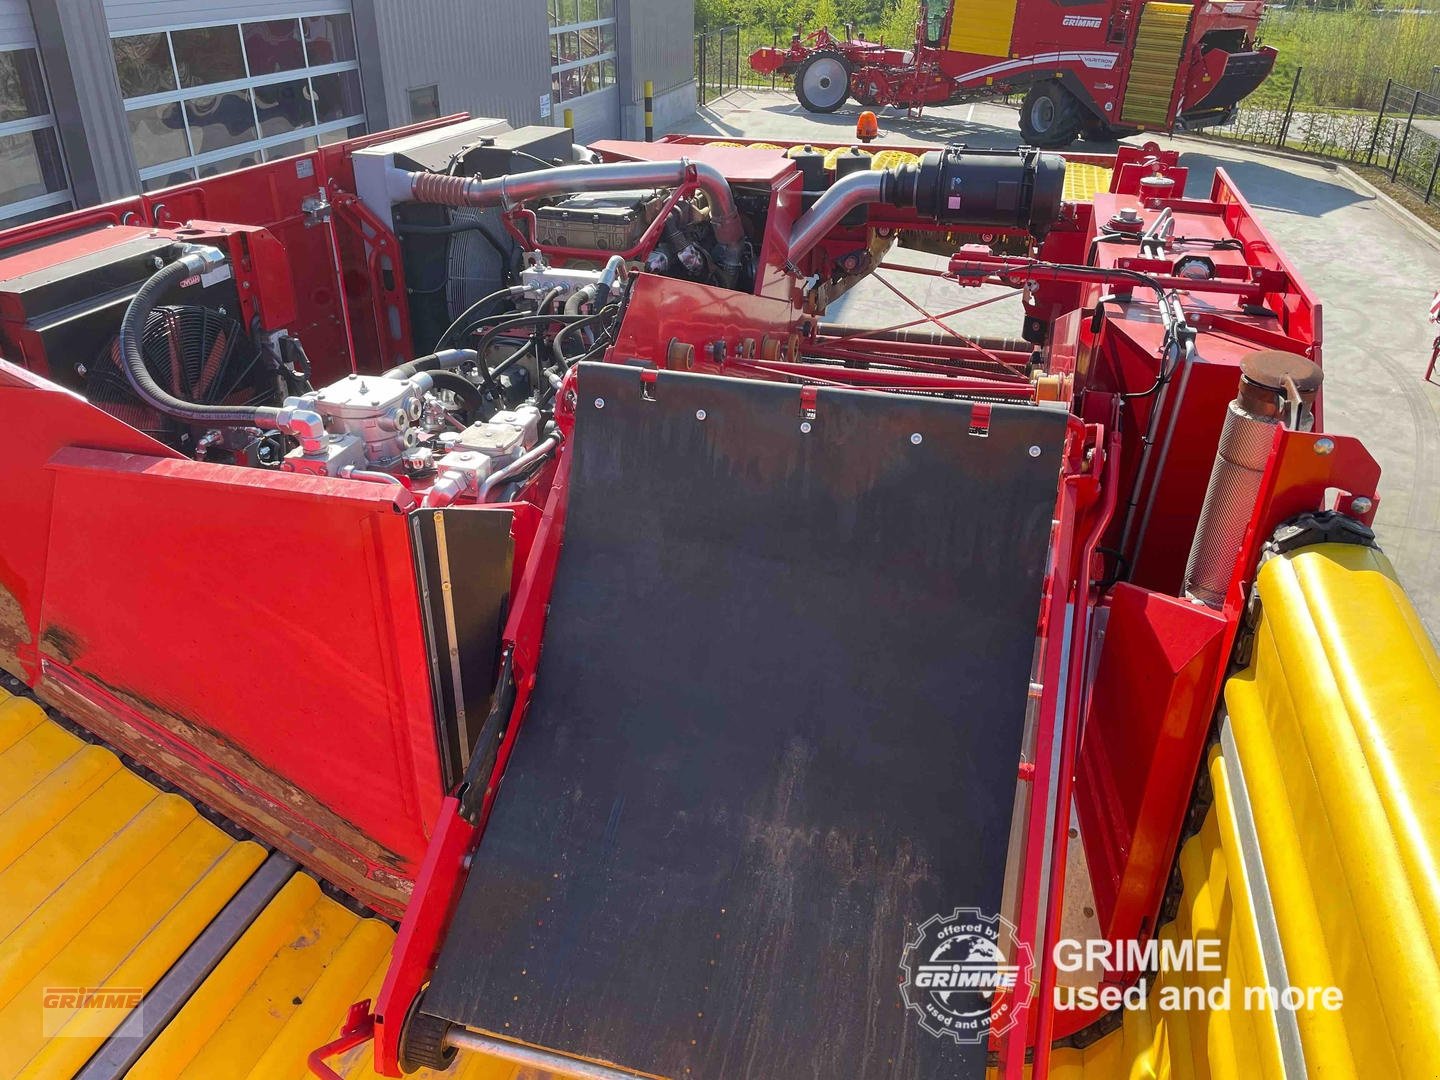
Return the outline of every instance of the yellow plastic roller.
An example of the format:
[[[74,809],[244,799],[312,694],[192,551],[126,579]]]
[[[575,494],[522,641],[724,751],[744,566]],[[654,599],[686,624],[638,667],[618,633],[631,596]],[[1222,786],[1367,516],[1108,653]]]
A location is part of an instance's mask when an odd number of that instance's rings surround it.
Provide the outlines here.
[[[871,167],[875,170],[898,167],[902,165],[913,164],[919,164],[920,156],[909,152],[896,150],[884,150],[874,153]]]

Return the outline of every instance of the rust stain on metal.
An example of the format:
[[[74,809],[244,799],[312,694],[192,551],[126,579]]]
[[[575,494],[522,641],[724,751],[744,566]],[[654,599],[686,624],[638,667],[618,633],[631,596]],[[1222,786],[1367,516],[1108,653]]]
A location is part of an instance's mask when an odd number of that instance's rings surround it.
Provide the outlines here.
[[[281,775],[261,764],[224,734],[75,667],[73,672],[193,749],[185,753],[149,736],[60,680],[46,673],[36,691],[42,698],[200,800],[215,807],[333,883],[385,914],[399,916],[408,903],[414,883],[405,875],[405,858],[384,846]],[[73,642],[73,638],[54,627],[43,632],[41,652],[52,656],[51,642]],[[219,771],[206,767],[207,758]]]
[[[74,663],[75,658],[83,651],[82,643],[78,637],[62,627],[52,624],[43,630],[40,644],[41,652],[69,665]]]
[[[18,649],[33,643],[29,627],[22,605],[9,590],[0,585],[0,666],[18,675],[21,670]]]

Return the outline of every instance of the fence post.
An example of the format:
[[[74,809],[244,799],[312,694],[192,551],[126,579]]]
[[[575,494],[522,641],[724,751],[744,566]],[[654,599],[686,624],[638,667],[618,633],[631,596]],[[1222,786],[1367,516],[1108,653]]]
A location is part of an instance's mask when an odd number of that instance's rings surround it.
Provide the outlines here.
[[[1440,176],[1440,142],[1437,142],[1435,148],[1435,156],[1431,173],[1424,198],[1424,200],[1428,205],[1433,194],[1438,176]]]
[[[706,80],[706,68],[707,34],[701,34],[697,40],[699,64],[698,81],[698,95],[699,104],[703,106],[707,103]]]
[[[1303,66],[1297,68],[1292,85],[1292,89],[1280,132],[1280,136],[1277,146],[1283,148],[1285,144],[1293,113],[1294,105],[1303,68]]]
[[[779,34],[778,29],[772,29],[772,47],[778,50]],[[776,90],[777,86],[777,72],[772,71],[771,78],[771,88],[772,92]]]
[[[741,27],[737,24],[734,29],[734,58],[735,88],[738,90],[742,85],[740,62],[742,33],[741,32]]]
[[[1388,102],[1388,97],[1393,84],[1393,77],[1387,81],[1379,113],[1377,117],[1375,130],[1366,160],[1367,165],[1373,163],[1374,155],[1377,148],[1381,130]]]
[[[1417,88],[1415,92],[1404,133],[1401,139],[1399,150],[1394,159],[1392,170],[1391,182],[1395,183],[1398,178],[1399,169],[1411,131],[1421,93]]]
[[[654,84],[652,80],[646,80],[643,87],[644,91],[644,120],[645,142],[654,142]]]
[[[725,37],[726,29],[723,25],[719,30],[719,46],[718,50],[719,68],[719,79],[718,92],[722,97],[725,93]]]

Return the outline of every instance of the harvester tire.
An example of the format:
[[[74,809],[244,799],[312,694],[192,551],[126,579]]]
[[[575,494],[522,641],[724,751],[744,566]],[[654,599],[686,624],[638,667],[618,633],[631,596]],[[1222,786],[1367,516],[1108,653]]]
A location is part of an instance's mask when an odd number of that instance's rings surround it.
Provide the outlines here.
[[[1027,145],[1048,149],[1062,148],[1071,144],[1081,132],[1083,125],[1082,107],[1077,99],[1058,82],[1047,80],[1033,85],[1022,103],[1020,113],[1020,128]]]
[[[799,67],[795,76],[795,87],[798,100],[807,111],[819,113],[832,113],[843,105],[849,94],[849,86],[852,70],[850,63],[843,53],[834,49],[822,49],[813,53]]]
[[[452,1025],[450,1021],[424,1013],[420,1009],[421,998],[417,997],[406,1019],[400,1041],[400,1065],[403,1072],[410,1073],[422,1068],[428,1068],[440,1071],[446,1070],[456,1055],[456,1048],[447,1044],[446,1036]]]

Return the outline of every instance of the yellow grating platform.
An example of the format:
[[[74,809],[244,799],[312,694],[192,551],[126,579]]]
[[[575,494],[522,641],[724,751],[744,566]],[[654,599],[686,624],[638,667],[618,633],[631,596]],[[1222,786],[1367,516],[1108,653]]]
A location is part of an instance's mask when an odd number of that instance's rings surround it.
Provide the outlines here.
[[[161,791],[127,769],[113,752],[85,742],[49,719],[35,702],[0,691],[0,1077],[50,1079],[74,1076],[127,1015],[125,1008],[76,1010],[58,1007],[57,991],[102,988],[131,997],[148,993],[259,866],[267,853],[258,843],[235,840],[199,815],[185,798]],[[133,1078],[304,1078],[309,1051],[335,1038],[352,1002],[377,996],[394,936],[387,923],[358,916],[325,895],[307,874],[292,876],[127,1075]],[[513,1080],[516,1067],[475,1057],[444,1076],[476,1080]],[[353,1080],[374,1077],[368,1043],[342,1058],[342,1074]]]
[[[1066,202],[1089,202],[1097,194],[1110,191],[1113,169],[1097,165],[1073,162],[1067,162],[1062,199]]]
[[[1179,65],[1194,8],[1189,4],[1152,2],[1146,4],[1142,12],[1120,117],[1124,123],[1153,128],[1165,128],[1170,122],[1170,105],[1175,93]]]

